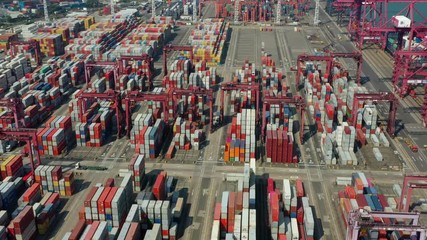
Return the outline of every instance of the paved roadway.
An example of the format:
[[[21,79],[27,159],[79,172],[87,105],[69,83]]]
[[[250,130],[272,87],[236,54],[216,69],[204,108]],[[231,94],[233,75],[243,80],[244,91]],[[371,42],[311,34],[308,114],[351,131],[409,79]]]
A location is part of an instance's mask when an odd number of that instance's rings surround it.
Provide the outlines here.
[[[415,172],[423,172],[427,171],[427,163],[424,161],[427,159],[425,150],[421,147],[427,143],[427,135],[417,135],[409,134],[407,129],[405,129],[399,133],[399,136],[411,138],[419,147],[420,149],[419,153],[414,153],[406,146],[398,146],[399,151],[402,155],[401,157],[406,161],[407,165],[412,167]],[[392,88],[390,82],[381,80],[388,77],[390,73],[377,74],[382,69],[376,66],[380,65],[379,60],[370,54],[364,54],[365,59],[362,68],[362,76],[364,77],[368,76],[371,80],[363,85],[375,91],[388,91],[392,92]],[[399,101],[400,105],[397,112],[397,119],[408,125],[414,125],[418,128],[421,128],[419,113],[411,112],[407,113],[410,106],[415,104],[410,102],[414,100],[407,99]],[[343,36],[346,31],[341,28],[339,28],[336,22],[330,22],[331,19],[321,7],[320,14],[320,20],[327,25],[330,32],[332,32],[333,36]],[[341,41],[335,41],[335,49],[338,51],[350,52],[356,50],[354,44],[346,37]],[[351,65],[351,60],[348,60],[346,64]],[[401,144],[396,142],[396,146]]]

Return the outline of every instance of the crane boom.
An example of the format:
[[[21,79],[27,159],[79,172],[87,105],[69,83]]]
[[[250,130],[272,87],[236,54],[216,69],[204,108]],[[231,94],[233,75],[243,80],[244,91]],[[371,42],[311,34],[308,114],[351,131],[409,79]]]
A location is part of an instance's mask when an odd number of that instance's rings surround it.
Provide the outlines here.
[[[276,24],[280,24],[281,20],[281,0],[279,0],[277,1],[276,14]]]
[[[239,21],[239,1],[241,0],[235,0],[234,13],[234,22],[236,25]]]
[[[44,15],[46,23],[50,22],[49,21],[48,10],[47,0],[43,0],[43,3]]]

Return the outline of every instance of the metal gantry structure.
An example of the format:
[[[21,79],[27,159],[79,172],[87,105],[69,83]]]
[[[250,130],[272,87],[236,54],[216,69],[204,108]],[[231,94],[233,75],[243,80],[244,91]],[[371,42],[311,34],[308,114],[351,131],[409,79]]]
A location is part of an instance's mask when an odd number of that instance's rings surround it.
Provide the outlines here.
[[[186,97],[190,96],[207,97],[207,99],[209,106],[209,123],[211,133],[213,130],[213,101],[214,103],[213,95],[213,91],[212,89],[208,89],[197,87],[191,87],[193,88],[185,89],[172,88],[171,93],[172,96],[170,98],[173,102],[175,107],[177,106],[176,101],[178,99],[182,98],[182,96],[186,96]],[[193,109],[197,106],[192,106],[194,107],[191,107],[193,113],[195,113],[197,109]],[[175,108],[173,113],[177,112]]]
[[[12,140],[24,142],[28,145],[30,162],[32,173],[33,179],[34,177],[34,172],[35,168],[41,164],[40,153],[39,155],[38,146],[37,133],[37,129],[33,129],[25,128],[16,129],[0,128],[0,140]],[[34,161],[33,152],[35,149],[37,160],[36,164]]]
[[[86,110],[83,103],[87,101],[88,99],[103,100],[109,100],[113,105],[113,109],[114,107],[116,111],[117,129],[117,138],[120,138],[122,133],[123,118],[124,112],[121,105],[122,105],[121,97],[120,93],[110,89],[104,92],[105,93],[84,92],[80,92],[77,97],[78,97],[79,114],[79,118],[83,120],[83,114]]]
[[[3,98],[5,99],[0,99],[0,107],[2,107],[10,109],[12,111],[15,123],[15,129],[21,128],[23,123],[22,121],[24,118],[24,110],[25,108],[22,102],[22,99],[20,98],[13,98],[7,99]]]
[[[411,209],[410,208],[412,197],[412,193],[413,189],[427,189],[427,176],[425,175],[408,175],[404,177],[402,192],[400,197],[400,201],[398,207],[399,207],[399,211],[407,212]],[[422,239],[424,238],[419,238]]]
[[[147,54],[143,54],[142,56],[121,56],[118,61],[118,66],[119,74],[123,74],[125,72],[126,66],[128,66],[130,62],[139,61],[146,61],[149,67],[147,74],[147,79],[149,83],[148,91],[149,89],[150,91],[153,87],[154,74],[153,73],[154,67],[153,62],[154,62],[152,57]]]
[[[164,120],[167,124],[168,122],[168,102],[170,98],[170,94],[165,92],[159,94],[159,93],[153,94],[155,93],[144,93],[137,91],[131,91],[126,94],[124,99],[125,103],[125,112],[127,136],[130,137],[130,133],[132,128],[132,118],[131,120],[132,115],[131,104],[134,103],[146,101],[151,101],[160,102],[162,105],[162,112],[164,115]]]
[[[43,65],[42,64],[42,56],[39,42],[35,40],[31,40],[27,41],[17,41],[11,42],[10,47],[10,52],[12,56],[13,57],[14,57],[18,54],[18,50],[16,48],[17,46],[24,45],[28,45],[32,48],[34,49],[34,57],[36,61],[37,66]]]
[[[419,225],[420,213],[394,212],[384,212],[368,211],[364,209],[356,209],[348,213],[347,223],[346,240],[358,240],[361,232],[365,232],[365,234],[368,230],[381,231],[379,230],[392,231],[407,231],[411,235],[411,239],[426,239],[426,234],[427,228]],[[407,220],[403,223],[396,223],[394,219]],[[378,223],[375,219],[382,219],[383,221]]]
[[[337,0],[332,4],[336,7],[346,7],[351,9],[348,31],[353,41],[355,41],[357,48],[362,49],[364,43],[376,43],[384,50],[390,50],[394,55],[393,78],[393,90],[402,97],[404,97],[412,92],[417,85],[427,85],[427,70],[426,66],[427,60],[427,41],[425,37],[427,33],[427,14],[417,7],[416,4],[425,3],[425,0],[374,0],[370,1],[360,0]],[[425,126],[427,122],[427,88],[424,91],[424,105],[423,110]],[[394,8],[401,6],[399,11],[392,17],[388,11],[392,3]],[[395,46],[390,47],[389,36],[395,35],[396,39],[391,41],[395,41]],[[394,16],[403,16],[406,20],[402,21]]]
[[[265,140],[266,130],[266,116],[267,106],[274,105],[278,105],[281,112],[284,105],[295,105],[296,108],[300,115],[299,131],[300,139],[300,143],[303,144],[304,142],[303,136],[304,132],[304,126],[305,106],[306,108],[305,100],[301,96],[297,96],[289,97],[284,95],[276,96],[271,96],[264,92],[263,97],[262,123],[261,138],[262,142],[266,141]],[[283,116],[282,111],[279,116]]]
[[[192,63],[194,58],[193,55],[193,47],[191,46],[180,46],[168,44],[163,47],[163,65],[164,75],[165,77],[168,73],[167,66],[167,56],[169,52],[174,51],[188,51],[190,55],[190,59]]]
[[[254,82],[244,83],[229,82],[225,82],[221,84],[220,89],[220,104],[219,108],[220,118],[220,123],[224,122],[224,96],[226,91],[249,91],[255,94],[256,111],[255,116],[256,114],[256,122],[259,122],[259,110],[260,92],[260,88],[259,84]]]
[[[360,100],[361,101],[366,102],[364,101],[377,102],[388,102],[390,105],[389,112],[389,116],[387,126],[387,131],[391,137],[395,135],[395,126],[396,116],[397,110],[398,100],[393,93],[385,92],[379,92],[377,93],[355,93],[353,97],[352,116],[352,117],[353,118],[349,119],[354,126],[357,120],[357,113]]]
[[[119,78],[119,74],[121,74],[119,71],[119,62],[108,62],[100,61],[98,62],[86,62],[84,66],[84,67],[86,86],[87,88],[87,84],[91,81],[91,70],[96,67],[104,68],[109,67],[111,67],[113,70],[114,82]]]
[[[334,76],[330,73],[333,69],[333,67],[336,62],[335,59],[340,58],[351,58],[355,60],[357,65],[355,82],[360,84],[360,80],[362,71],[362,67],[363,59],[361,51],[356,51],[351,53],[327,53],[323,56],[317,55],[302,54],[298,56],[297,61],[297,72],[296,83],[298,87],[300,85],[300,81],[302,74],[302,63],[309,61],[322,61],[326,62],[326,68],[325,73],[328,73],[330,77]]]

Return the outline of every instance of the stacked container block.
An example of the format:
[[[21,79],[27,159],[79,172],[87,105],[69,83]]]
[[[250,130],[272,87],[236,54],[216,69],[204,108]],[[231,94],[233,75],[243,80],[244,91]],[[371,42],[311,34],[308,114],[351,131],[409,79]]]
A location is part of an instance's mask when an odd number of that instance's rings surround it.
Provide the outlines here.
[[[233,117],[231,127],[228,129],[226,145],[224,153],[224,161],[248,162],[252,158],[256,158],[255,151],[256,142],[255,127],[255,109],[242,109],[242,113],[238,113],[237,116]]]
[[[161,148],[163,142],[163,138],[164,130],[166,126],[163,120],[159,119],[154,121],[152,114],[142,114],[137,116],[131,135],[131,142],[135,147],[135,152],[139,154],[143,154],[151,158],[156,158]]]
[[[41,189],[43,193],[54,192],[58,193],[62,196],[72,196],[75,190],[74,187],[74,172],[68,172],[62,173],[62,166],[55,166],[39,165],[35,170],[35,181],[40,184]]]
[[[21,155],[11,155],[4,158],[0,165],[2,179],[4,179],[8,177],[19,177],[23,176],[24,172],[23,165],[23,159]]]
[[[132,158],[129,165],[128,166],[128,170],[132,172],[133,184],[133,190],[136,192],[140,192],[142,189],[142,180],[144,179],[145,173],[145,160],[144,155],[139,154],[135,154]]]

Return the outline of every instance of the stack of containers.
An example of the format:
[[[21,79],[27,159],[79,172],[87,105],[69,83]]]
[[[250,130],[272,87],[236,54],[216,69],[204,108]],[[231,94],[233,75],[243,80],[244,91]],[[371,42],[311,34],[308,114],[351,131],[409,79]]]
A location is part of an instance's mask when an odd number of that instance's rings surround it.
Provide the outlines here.
[[[293,134],[284,130],[276,128],[269,124],[267,125],[266,138],[266,142],[265,146],[266,150],[266,158],[267,162],[280,163],[297,163],[298,159],[294,155],[294,141]]]
[[[221,203],[216,203],[214,211],[214,217],[211,238],[217,240],[232,236],[238,239],[256,239],[256,219],[255,196],[256,195],[255,188],[255,176],[252,169],[250,168],[249,164],[245,164],[243,177],[238,180],[238,192],[223,192],[222,194]]]
[[[195,63],[202,61],[206,61],[209,66],[214,66],[220,63],[223,52],[224,45],[228,35],[229,29],[229,23],[227,23],[222,19],[204,19],[201,23],[197,25],[195,30],[192,31],[188,41],[189,45],[196,46],[193,48],[194,62]],[[187,57],[189,57],[187,53]]]
[[[0,165],[1,173],[1,178],[4,179],[8,177],[19,177],[23,176],[24,172],[23,165],[23,159],[21,155],[10,155],[3,159],[1,160],[3,160]]]
[[[158,200],[163,200],[165,199],[166,191],[166,186],[165,188],[166,183],[167,173],[164,171],[162,171],[157,177],[155,182],[153,186],[153,193],[154,197]]]
[[[351,126],[345,121],[351,118],[354,96],[355,93],[367,93],[366,88],[357,86],[354,82],[349,82],[347,78],[348,72],[344,71],[338,67],[334,67],[332,76],[325,75],[321,76],[319,69],[320,65],[310,63],[306,63],[305,70],[303,74],[305,97],[306,101],[309,106],[309,111],[315,120],[318,132],[322,133],[321,140],[321,148],[326,164],[358,165],[358,162],[353,151],[356,139],[364,145],[369,134],[376,132],[375,131],[377,110],[369,103],[359,102],[358,105],[357,121]],[[338,162],[334,156],[333,151],[337,151],[340,158]],[[327,79],[333,79],[330,84]]]
[[[37,132],[38,141],[40,145],[38,149],[41,154],[52,155],[56,156],[62,153],[65,148],[72,146],[75,140],[71,122],[71,117],[59,116],[52,116],[46,123],[44,128],[39,128]]]
[[[189,150],[191,148],[198,150],[202,135],[203,131],[204,130],[198,129],[198,125],[194,122],[188,121],[183,120],[181,117],[178,117],[175,122],[173,128],[173,132],[174,136],[173,140],[171,144],[171,147],[175,148],[176,147],[179,149]]]
[[[22,78],[25,76],[23,75],[30,73],[32,69],[27,60],[23,54],[18,54],[16,57],[12,58],[10,56],[6,56],[1,62],[0,60],[0,88],[2,88],[4,92],[5,91],[6,91]]]
[[[228,129],[226,145],[224,153],[224,161],[249,162],[250,158],[255,158],[255,148],[256,144],[255,127],[255,109],[242,109],[242,113],[238,113],[237,116],[233,117],[231,127]]]
[[[67,27],[43,27],[45,28],[39,28],[37,32],[42,33],[57,34],[61,35],[64,46],[67,45],[70,38],[70,29]]]
[[[142,180],[144,179],[145,173],[145,162],[144,155],[139,154],[135,154],[132,158],[129,165],[128,166],[128,170],[132,172],[133,186],[133,190],[136,192],[140,192],[142,189]]]
[[[60,193],[61,196],[71,196],[74,192],[74,176],[73,172],[69,172],[63,173],[61,166],[55,166],[39,165],[35,170],[34,174],[35,174],[35,182],[41,184],[41,189],[43,193],[52,192]]]
[[[365,174],[361,172],[357,172],[352,174],[351,186],[346,186],[344,190],[338,192],[338,196],[340,200],[341,215],[347,224],[347,221],[349,212],[355,210],[362,208],[368,211],[381,211],[390,212],[397,211],[396,208],[398,207],[396,203],[401,199],[398,197],[390,197],[386,198],[383,194],[378,193],[378,190],[375,188],[370,180],[366,178]],[[360,237],[387,238],[388,232],[384,230],[379,231],[367,231],[365,236],[362,232]],[[398,220],[390,218],[375,218],[373,221],[386,224],[396,224]],[[392,235],[396,234],[401,235],[401,231],[393,231]]]
[[[46,234],[48,230],[50,225],[55,219],[60,201],[59,194],[57,193],[47,193],[40,201],[40,202],[33,205],[33,208],[36,214],[36,219],[37,229],[39,234],[42,235]]]
[[[85,199],[84,204],[84,211],[82,208],[82,214],[79,214],[81,220],[85,220],[86,224],[92,224],[99,220],[106,221],[106,228],[110,230],[114,227],[121,227],[124,222],[126,218],[126,214],[130,208],[130,204],[128,204],[127,199],[130,198],[129,194],[131,194],[132,190],[131,182],[129,176],[127,183],[121,183],[127,185],[124,187],[92,187]],[[130,185],[130,192],[127,190]]]
[[[283,92],[286,93],[287,91],[286,81],[285,80],[282,72],[278,71],[275,66],[275,63],[271,56],[265,53],[261,58],[262,63],[261,74],[261,78],[263,89],[268,91],[269,92],[271,96],[277,96],[279,92]]]
[[[56,34],[42,33],[32,37],[32,39],[37,41],[40,45],[40,51],[47,56],[51,57],[63,55],[64,53],[64,45],[63,36],[60,34]]]
[[[131,144],[132,140],[135,148],[135,152],[139,154],[143,154],[151,158],[156,158],[160,151],[163,141],[162,137],[165,131],[166,125],[162,119],[157,119],[154,123],[152,114],[146,114],[144,115],[138,115],[135,121],[135,124],[131,134]]]
[[[119,12],[111,22],[104,22],[93,24],[87,31],[83,31],[79,33],[80,38],[71,39],[70,44],[65,47],[65,52],[73,56],[77,54],[92,54],[94,60],[108,60],[112,52],[111,50],[133,29],[137,26],[139,22],[135,16],[136,11]]]
[[[256,69],[255,64],[249,62],[247,59],[241,69],[236,69],[233,81],[236,82],[255,82],[256,80]]]
[[[7,228],[10,235],[17,239],[34,239],[37,234],[37,230],[35,218],[33,209],[31,206],[27,206],[22,209],[22,210],[11,222]]]
[[[21,44],[17,45],[14,45],[10,46],[9,55],[10,57],[14,53],[24,57],[28,60],[30,61],[30,66],[35,68],[38,65],[36,57],[37,50],[35,46],[28,44]]]

